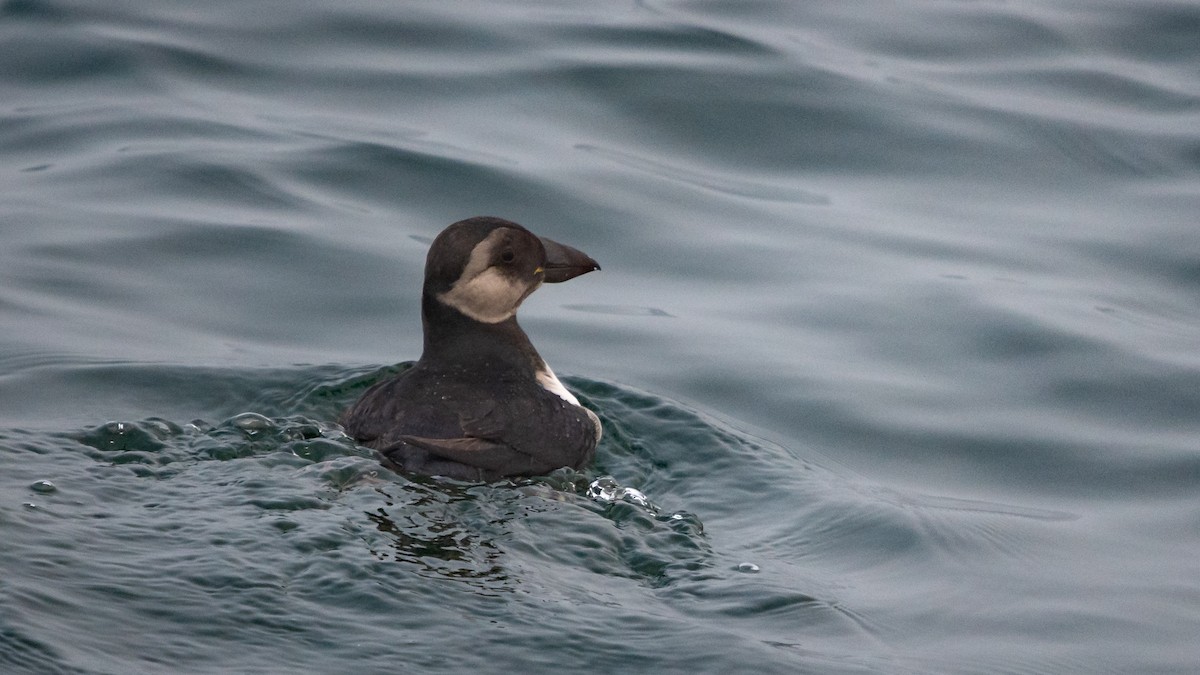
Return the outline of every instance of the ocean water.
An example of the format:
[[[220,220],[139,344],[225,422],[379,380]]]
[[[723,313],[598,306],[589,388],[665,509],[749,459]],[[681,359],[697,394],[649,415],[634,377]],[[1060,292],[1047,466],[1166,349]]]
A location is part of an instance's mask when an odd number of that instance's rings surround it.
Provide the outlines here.
[[[3,0],[0,4],[0,655],[1,673],[755,672],[760,673],[1196,673],[1200,657],[1200,2],[1167,0],[828,2],[238,2]],[[427,242],[450,221],[481,214],[503,216],[595,256],[604,271],[540,290],[522,307],[522,323],[545,358],[606,426],[595,466],[527,481],[477,485],[395,475],[341,433],[336,416],[367,386],[420,354],[419,291]]]

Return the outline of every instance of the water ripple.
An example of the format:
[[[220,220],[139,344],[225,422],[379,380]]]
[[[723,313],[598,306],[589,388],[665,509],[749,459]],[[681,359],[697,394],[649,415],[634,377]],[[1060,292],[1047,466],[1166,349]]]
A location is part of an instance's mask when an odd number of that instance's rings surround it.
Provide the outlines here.
[[[577,144],[576,149],[605,158],[653,175],[707,190],[736,196],[762,200],[794,202],[810,205],[827,205],[831,202],[827,196],[804,190],[711,175],[645,158],[631,153],[585,144]]]

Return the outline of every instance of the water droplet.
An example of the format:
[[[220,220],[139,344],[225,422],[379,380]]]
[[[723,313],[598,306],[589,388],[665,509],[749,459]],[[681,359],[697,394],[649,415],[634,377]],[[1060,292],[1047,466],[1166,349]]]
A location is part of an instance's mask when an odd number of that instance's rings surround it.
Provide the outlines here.
[[[742,562],[736,567],[737,571],[745,573],[757,573],[761,570],[756,564],[748,562]]]
[[[593,481],[588,487],[587,494],[589,498],[599,501],[606,502],[611,502],[616,500],[616,492],[620,487],[612,477],[604,476]]]
[[[56,492],[57,488],[50,480],[39,480],[30,485],[29,488],[33,491],[42,494],[48,494]]]
[[[610,476],[605,476],[595,480],[588,485],[587,494],[593,500],[605,503],[625,502],[642,508],[653,514],[658,514],[659,508],[644,493],[635,488],[621,486]]]
[[[634,488],[625,487],[620,490],[620,498],[625,501],[629,502],[648,509],[652,509],[652,505],[644,493]]]

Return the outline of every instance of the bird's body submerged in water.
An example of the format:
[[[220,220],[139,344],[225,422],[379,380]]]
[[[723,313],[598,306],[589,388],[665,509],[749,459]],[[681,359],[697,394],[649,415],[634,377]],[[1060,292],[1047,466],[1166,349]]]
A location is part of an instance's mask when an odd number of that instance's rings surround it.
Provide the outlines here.
[[[516,322],[516,311],[523,300],[544,282],[561,282],[600,268],[598,263],[580,251],[537,236],[515,223],[498,218],[478,217],[451,224],[434,241],[427,256],[422,301],[424,348],[420,360],[409,369],[370,388],[340,419],[349,436],[379,452],[385,461],[407,472],[469,480],[495,480],[505,476],[534,476],[565,466],[580,468],[592,460],[601,432],[599,419],[564,388]]]

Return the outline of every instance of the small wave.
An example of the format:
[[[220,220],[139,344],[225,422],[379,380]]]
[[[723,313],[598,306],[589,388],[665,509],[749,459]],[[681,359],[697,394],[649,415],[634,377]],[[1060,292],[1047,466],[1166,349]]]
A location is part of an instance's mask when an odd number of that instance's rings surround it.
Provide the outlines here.
[[[658,177],[710,191],[759,200],[802,203],[807,205],[824,206],[832,202],[827,195],[796,188],[718,176],[649,159],[631,153],[589,144],[577,144],[574,148]]]

